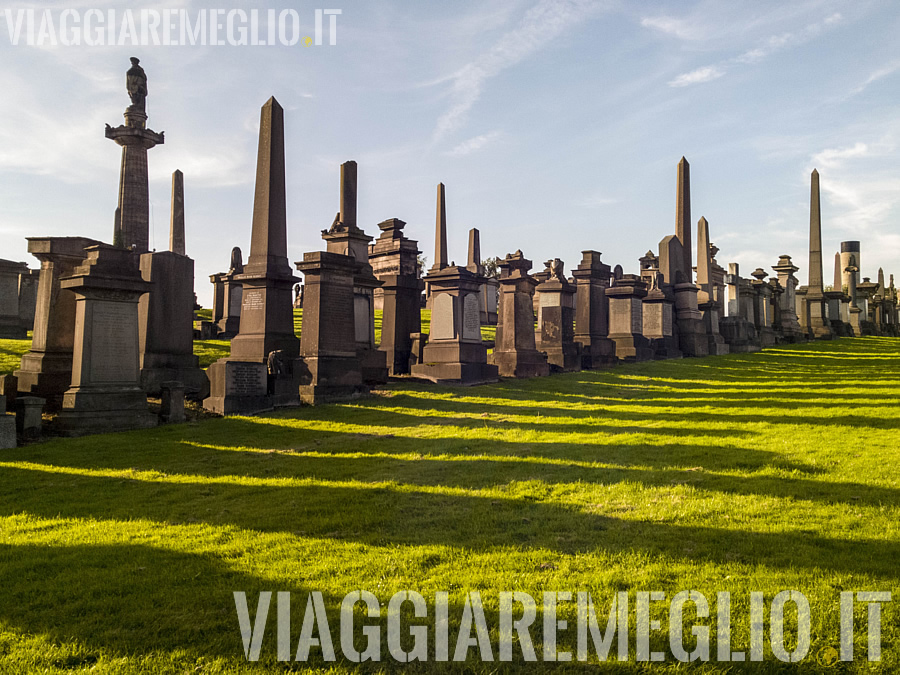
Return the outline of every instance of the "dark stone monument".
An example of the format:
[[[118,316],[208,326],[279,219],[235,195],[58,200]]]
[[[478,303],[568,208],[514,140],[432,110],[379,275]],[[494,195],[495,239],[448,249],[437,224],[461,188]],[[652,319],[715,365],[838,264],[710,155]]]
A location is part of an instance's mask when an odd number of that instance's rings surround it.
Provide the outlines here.
[[[133,103],[124,111],[125,125],[114,128],[106,124],[105,136],[122,147],[119,196],[114,233],[114,244],[141,253],[149,251],[149,196],[147,150],[164,143],[164,132],[157,133],[146,128],[147,116],[145,106],[147,91],[147,80],[137,58],[132,57],[132,67],[126,75],[127,90]]]
[[[601,253],[593,250],[582,251],[583,256],[581,264],[571,271],[576,284],[575,324],[574,341],[581,345],[582,368],[587,369],[606,367],[617,363],[615,344],[608,336],[609,330],[609,302],[605,292],[610,285],[611,268],[601,261]]]
[[[520,250],[508,255],[500,264],[501,271],[498,321],[494,351],[490,361],[496,366],[501,377],[524,378],[549,375],[550,369],[546,356],[536,349],[533,306],[533,298],[538,282],[528,274],[532,264]]]
[[[172,194],[170,224],[170,236],[169,251],[183,256],[186,255],[184,205],[183,174],[179,169],[172,173]]]
[[[37,289],[39,281],[39,270],[26,269],[20,272],[18,282],[18,305],[20,324],[27,331],[32,331],[34,327],[34,323],[36,308]]]
[[[551,370],[566,372],[581,370],[581,356],[575,341],[574,332],[576,287],[568,282],[564,274],[563,262],[557,258],[546,263],[550,270],[550,277],[537,286],[536,291],[539,297],[540,310],[538,323],[541,334],[540,351],[546,354]]]
[[[849,325],[849,300],[843,290],[843,271],[841,265],[841,255],[838,251],[834,257],[834,271],[832,289],[824,291],[827,309],[827,316],[833,332],[835,336],[840,337],[852,336],[852,330]],[[845,314],[847,319],[845,323]]]
[[[641,361],[653,359],[654,353],[648,340],[643,336],[643,300],[647,294],[647,287],[639,275],[623,274],[605,292],[609,299],[609,338],[615,342],[617,358],[627,362]]]
[[[210,280],[214,286],[214,295],[212,313],[212,319],[220,338],[229,339],[235,336],[240,330],[240,318],[243,293],[243,286],[237,277],[243,273],[243,266],[241,250],[239,247],[233,247],[231,255],[231,262],[228,272],[219,273],[210,276]]]
[[[156,416],[149,412],[146,395],[140,385],[138,305],[139,297],[150,290],[150,285],[142,279],[137,265],[138,259],[131,251],[103,244],[86,247],[86,260],[73,270],[73,275],[60,279],[60,287],[76,295],[76,309],[72,383],[64,395],[62,409],[55,421],[59,433],[68,435],[151,427],[156,425]]]
[[[72,383],[72,374],[75,331],[76,295],[70,292],[63,292],[60,287],[60,278],[72,275],[76,267],[82,264],[86,254],[84,248],[100,243],[92,239],[80,237],[36,237],[27,239],[29,252],[41,261],[34,327],[31,349],[23,357],[16,375],[23,394],[45,398],[48,410],[56,410],[61,407],[63,395]]]
[[[819,182],[819,173],[814,169],[811,175],[810,228],[809,263],[809,281],[805,298],[805,315],[807,320],[806,325],[810,338],[823,339],[830,339],[833,335],[830,323],[827,317],[823,284],[823,276],[821,244],[821,216]]]
[[[469,233],[467,269],[483,279],[480,295],[481,309],[481,325],[496,325],[498,320],[498,301],[499,283],[497,279],[487,277],[482,263],[480,243],[480,231],[476,228],[472,228]]]
[[[45,399],[33,396],[19,396],[16,401],[16,432],[19,439],[26,440],[35,440],[41,436],[42,424],[42,415],[45,403]]]
[[[27,335],[27,329],[22,322],[19,310],[19,276],[29,270],[25,262],[16,262],[0,259],[0,339],[25,339]]]
[[[845,277],[848,281],[848,290],[850,301],[849,313],[850,325],[855,336],[862,336],[862,322],[864,318],[863,311],[858,305],[857,281],[859,270],[856,264],[856,257],[852,252],[847,258],[848,265],[843,269]]]
[[[682,354],[678,346],[677,339],[674,333],[674,296],[671,285],[662,282],[662,274],[656,269],[642,267],[642,280],[648,285],[649,289],[642,302],[642,320],[643,336],[649,341],[649,345],[656,359],[682,358]],[[648,262],[645,257],[640,260]]]
[[[697,243],[698,251],[697,274],[697,282],[699,289],[697,298],[698,302],[698,309],[701,313],[707,340],[707,347],[709,355],[719,355],[729,353],[729,348],[719,330],[719,305],[714,296],[715,291],[711,280],[710,273],[712,265],[709,237],[709,225],[704,216],[698,222],[698,234]]]
[[[166,424],[181,423],[185,421],[185,389],[182,383],[178,381],[169,381],[161,383],[161,405],[159,417],[161,423]]]
[[[395,218],[378,223],[382,233],[376,241],[369,246],[369,262],[375,276],[383,285],[375,290],[375,307],[382,309],[382,329],[379,349],[387,354],[388,369],[391,375],[408,374],[412,349],[412,334],[421,332],[420,296],[425,286],[419,275],[418,260],[419,250],[416,242],[405,237],[402,231],[406,223]]]

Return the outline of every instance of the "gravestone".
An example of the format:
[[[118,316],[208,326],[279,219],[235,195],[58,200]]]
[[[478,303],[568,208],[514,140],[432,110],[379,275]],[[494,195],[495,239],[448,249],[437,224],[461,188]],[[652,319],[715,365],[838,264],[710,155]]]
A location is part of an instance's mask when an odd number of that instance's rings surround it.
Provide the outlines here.
[[[182,383],[178,381],[166,381],[161,384],[161,396],[160,421],[165,424],[181,423],[185,421],[185,389]]]
[[[567,372],[581,370],[581,356],[574,338],[575,302],[576,287],[568,282],[564,274],[563,262],[557,258],[547,262],[551,273],[549,278],[538,285],[536,289],[540,308],[539,329],[541,334],[540,351],[547,355],[547,359],[553,372]]]
[[[767,273],[760,267],[750,274],[754,279],[750,284],[753,295],[753,320],[761,347],[766,348],[776,344],[776,336],[772,327],[773,321],[772,315],[773,307],[772,301],[773,293],[772,287],[766,280]]]
[[[57,410],[61,407],[63,394],[71,386],[75,332],[76,298],[73,293],[61,290],[60,279],[72,275],[75,267],[83,263],[86,247],[99,244],[96,240],[82,237],[28,237],[28,251],[41,262],[31,349],[23,357],[19,368],[16,372],[19,387],[23,394],[45,398],[48,410]]]
[[[482,278],[482,287],[480,293],[480,313],[482,325],[496,325],[498,320],[498,302],[499,282],[496,278],[487,277],[482,263],[480,241],[480,231],[476,228],[472,228],[469,233],[469,240],[467,264],[467,269]]]
[[[33,396],[19,396],[16,401],[16,431],[19,438],[23,440],[35,440],[41,436],[42,422],[42,415],[45,403],[45,399]]]
[[[379,349],[387,354],[387,364],[391,375],[408,374],[412,349],[412,334],[421,332],[420,296],[425,286],[419,275],[417,242],[406,238],[403,233],[404,221],[394,218],[378,223],[382,234],[369,248],[369,262],[377,279],[382,282],[382,286],[374,291],[375,309],[382,309],[382,329]]]
[[[4,413],[0,412],[0,449],[11,449],[17,447],[16,418],[15,414],[11,413]]]
[[[779,286],[784,289],[780,304],[780,323],[782,335],[787,342],[798,342],[805,339],[805,335],[800,325],[798,315],[796,311],[796,292],[799,283],[795,275],[799,268],[792,264],[791,256],[785,254],[780,256],[778,263],[771,268],[777,273]]]
[[[126,77],[126,85],[132,104],[125,109],[125,124],[114,128],[107,124],[104,135],[122,147],[119,196],[113,239],[114,244],[141,254],[149,250],[149,194],[147,150],[164,143],[164,132],[157,133],[146,128],[147,117],[145,103],[147,91],[147,80],[137,58],[132,57],[132,66]]]
[[[643,300],[647,294],[647,287],[639,275],[623,274],[605,292],[609,300],[609,338],[615,342],[617,358],[627,362],[641,361],[653,359],[654,355],[649,342],[643,334]]]
[[[719,305],[714,296],[715,291],[710,277],[712,265],[709,238],[709,224],[704,216],[698,222],[698,235],[697,242],[698,252],[697,275],[697,285],[699,289],[697,297],[698,305],[706,335],[708,354],[713,355],[727,354],[730,350],[719,330]]]
[[[841,255],[838,251],[834,257],[833,280],[832,289],[824,291],[826,301],[827,317],[835,337],[846,337],[852,335],[849,324],[844,321],[845,307],[849,308],[847,297],[843,291],[843,271],[841,267]]]
[[[156,425],[156,416],[149,412],[146,395],[140,385],[138,306],[139,297],[150,290],[150,285],[141,278],[137,258],[131,251],[103,244],[86,247],[86,259],[71,275],[60,280],[60,288],[75,294],[76,304],[72,382],[63,397],[62,410],[54,421],[58,431],[64,435],[70,435],[151,427]]]
[[[615,343],[608,338],[609,328],[609,302],[605,292],[610,285],[611,269],[601,261],[601,253],[593,250],[582,251],[582,262],[572,272],[576,284],[575,324],[574,341],[581,345],[582,368],[589,369],[614,365],[618,360],[615,354]]]
[[[649,289],[642,302],[642,334],[649,341],[649,345],[656,359],[682,358],[682,354],[678,346],[677,338],[674,333],[674,295],[671,286],[663,282],[661,273],[652,268],[646,268],[642,266],[642,281],[648,285]],[[652,272],[652,276],[647,276],[646,271]],[[641,259],[646,260],[647,256]]]
[[[39,280],[39,270],[26,269],[19,274],[18,285],[19,317],[21,326],[27,331],[33,331],[36,308],[37,291]]]
[[[503,377],[524,378],[549,375],[550,370],[546,356],[536,350],[533,307],[533,296],[538,282],[528,274],[532,264],[519,249],[513,254],[509,254],[499,264],[501,270],[499,310],[495,346],[489,362],[497,366],[499,375]]]
[[[172,189],[170,223],[170,228],[169,251],[183,256],[186,255],[185,232],[184,203],[183,178],[183,174],[179,169],[172,173]]]
[[[17,398],[18,380],[14,374],[0,374],[0,412],[15,412],[15,403]]]
[[[22,323],[19,310],[19,276],[28,272],[27,263],[0,259],[0,339],[25,339],[27,335],[27,329]]]
[[[827,317],[823,281],[821,234],[821,215],[819,181],[819,173],[814,169],[811,175],[809,264],[809,281],[805,298],[805,308],[804,315],[807,319],[806,325],[810,338],[823,339],[831,339],[833,335],[830,323]]]
[[[243,265],[241,249],[237,247],[233,247],[231,255],[231,262],[228,272],[219,273],[210,276],[210,280],[214,286],[214,295],[212,313],[212,320],[215,325],[220,338],[229,339],[235,336],[240,330],[240,315],[243,298],[243,286],[237,277],[243,273]]]
[[[845,278],[848,280],[848,291],[850,300],[849,315],[851,328],[855,336],[862,336],[862,330],[863,310],[859,308],[858,303],[857,281],[859,269],[856,265],[856,257],[851,253],[848,257],[848,266],[843,270]]]

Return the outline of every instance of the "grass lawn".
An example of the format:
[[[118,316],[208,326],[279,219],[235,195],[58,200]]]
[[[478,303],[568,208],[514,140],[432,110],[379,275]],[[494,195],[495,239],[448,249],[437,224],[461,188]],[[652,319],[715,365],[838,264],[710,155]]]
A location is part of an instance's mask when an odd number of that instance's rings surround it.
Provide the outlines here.
[[[591,592],[602,630],[615,592],[629,594],[629,662],[607,667],[637,672],[681,672],[668,646],[668,602],[678,591],[696,589],[711,603],[708,620],[686,608],[686,648],[691,650],[691,624],[710,625],[712,660],[700,672],[822,672],[819,661],[838,645],[840,591],[893,591],[895,602],[882,605],[882,662],[866,664],[866,605],[856,604],[855,662],[828,668],[827,672],[897,672],[900,667],[900,615],[894,608],[900,592],[900,405],[900,339],[862,338],[773,349],[757,354],[650,363],[465,389],[391,384],[382,395],[350,404],[296,409],[253,418],[211,419],[153,430],[47,442],[6,451],[0,457],[0,672],[185,673],[300,672],[305,663],[277,663],[274,597],[258,664],[246,664],[232,592],[246,591],[252,621],[260,591],[292,592],[291,656],[296,649],[309,591],[321,591],[338,655],[340,600],[353,589],[369,590],[384,604],[395,591],[410,589],[426,597],[429,625],[434,625],[434,593],[448,590],[452,659],[467,591],[481,591],[495,662],[483,664],[470,649],[470,672],[498,672],[511,667],[497,662],[499,591],[526,591],[539,602],[531,636],[540,656],[544,591]],[[811,650],[800,664],[782,664],[770,652],[769,607],[776,592],[800,590],[811,604]],[[731,592],[731,650],[750,651],[750,592],[765,593],[765,663],[716,663],[716,592]],[[635,663],[635,598],[640,591],[662,591],[667,600],[651,605],[663,631],[651,630],[650,648],[665,653],[664,663]],[[557,614],[570,626],[558,636],[559,649],[575,652],[575,602],[560,602]],[[382,630],[381,664],[330,664],[334,672],[395,670]],[[796,610],[785,611],[786,649],[793,649]],[[361,604],[356,607],[358,649],[363,646],[359,623],[386,625],[386,618],[365,619]],[[415,673],[439,670],[429,636],[429,663],[409,665]],[[586,666],[574,662],[559,668],[578,673]],[[315,646],[310,661],[327,668]]]

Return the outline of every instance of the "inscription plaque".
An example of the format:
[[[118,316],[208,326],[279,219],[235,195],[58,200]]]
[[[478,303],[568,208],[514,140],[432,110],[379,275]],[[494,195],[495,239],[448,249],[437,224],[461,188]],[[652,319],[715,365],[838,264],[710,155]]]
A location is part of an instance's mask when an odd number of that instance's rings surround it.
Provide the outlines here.
[[[230,285],[230,297],[228,315],[234,317],[240,316],[242,304],[243,287],[236,285]]]
[[[463,299],[463,316],[462,339],[469,340],[481,341],[480,320],[480,307],[479,296],[474,294],[468,294]]]
[[[226,365],[226,395],[248,396],[265,395],[267,391],[267,369],[265,365],[256,363],[228,361]]]
[[[263,291],[259,290],[251,290],[249,291],[243,292],[242,305],[242,311],[251,311],[264,310],[265,306]]]
[[[430,334],[430,339],[436,340],[443,339],[452,339],[456,336],[454,314],[454,309],[455,297],[447,293],[436,294],[433,301]]]
[[[641,334],[643,329],[643,320],[642,303],[639,301],[631,301],[631,332],[635,334]]]
[[[91,356],[90,382],[114,382],[134,384],[139,381],[138,372],[139,359],[138,351],[137,306],[132,303],[124,303],[96,300],[92,305],[90,330],[84,339],[90,342]]]

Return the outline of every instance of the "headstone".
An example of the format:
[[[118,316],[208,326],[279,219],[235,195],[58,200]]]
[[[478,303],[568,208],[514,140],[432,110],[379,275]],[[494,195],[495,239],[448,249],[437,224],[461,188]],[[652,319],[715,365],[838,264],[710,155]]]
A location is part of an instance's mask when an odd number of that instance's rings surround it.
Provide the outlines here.
[[[60,280],[60,288],[75,293],[76,300],[75,336],[71,387],[64,393],[62,409],[55,421],[60,433],[67,435],[150,427],[156,425],[156,416],[149,413],[145,391],[140,387],[138,307],[139,296],[149,291],[150,285],[142,279],[137,265],[138,259],[131,251],[103,244],[85,248],[87,256],[83,264],[75,268],[72,275]]]
[[[17,447],[16,418],[15,414],[9,413],[0,413],[0,449],[11,449]]]
[[[501,269],[499,311],[495,345],[490,361],[496,366],[501,377],[524,378],[549,375],[550,370],[546,356],[536,349],[534,324],[533,297],[538,282],[528,274],[532,264],[520,250],[508,255],[500,264]]]
[[[19,274],[18,285],[19,317],[21,326],[27,331],[33,331],[36,308],[37,291],[39,282],[39,270],[26,269]]]
[[[767,274],[762,268],[758,268],[751,273],[754,279],[751,284],[754,299],[753,312],[754,322],[761,347],[766,348],[776,344],[776,336],[772,327],[773,323],[773,288],[766,280]]]
[[[27,329],[22,323],[19,310],[19,281],[20,275],[28,271],[26,263],[0,259],[0,339],[25,339],[27,335]]]
[[[799,283],[795,275],[799,268],[793,265],[790,255],[780,255],[778,264],[771,268],[777,273],[779,286],[784,289],[780,303],[780,324],[783,338],[788,342],[799,342],[806,338],[800,325],[798,315],[796,311],[796,291]]]
[[[720,318],[725,317],[727,313],[726,304],[726,289],[725,278],[726,274],[725,270],[717,263],[716,256],[720,249],[711,242],[709,243],[710,258],[710,284],[712,291],[714,300],[717,304]]]
[[[160,421],[165,424],[181,423],[185,421],[185,389],[182,383],[178,381],[166,381],[161,384],[161,398]]]
[[[169,250],[174,253],[181,255],[186,255],[185,236],[184,202],[183,181],[183,174],[179,169],[172,173],[172,190],[171,205]]]
[[[125,124],[115,128],[106,125],[105,136],[122,147],[119,198],[113,244],[141,253],[149,251],[149,195],[147,150],[164,143],[164,132],[157,133],[146,128],[147,117],[145,103],[147,91],[146,78],[137,58],[132,57],[132,66],[126,77],[127,89],[133,103],[124,110]]]
[[[646,271],[651,271],[653,276],[649,276],[642,271],[641,279],[649,286],[649,290],[642,302],[642,334],[649,341],[650,347],[656,359],[681,358],[683,355],[678,347],[677,338],[674,333],[674,296],[671,285],[664,283],[658,270],[648,267]],[[641,259],[646,260],[647,256]]]
[[[60,279],[72,275],[75,268],[84,261],[86,247],[100,244],[95,240],[82,237],[28,237],[28,251],[41,262],[31,349],[24,355],[17,371],[18,385],[23,393],[44,398],[48,409],[54,411],[61,407],[64,392],[71,386],[75,335],[76,297],[74,293],[61,290]]]
[[[807,329],[811,338],[824,339],[830,339],[833,335],[830,323],[827,317],[823,284],[823,277],[821,243],[821,216],[819,182],[819,173],[814,169],[811,175],[809,262],[809,282],[805,298],[806,304]]]
[[[845,337],[850,335],[850,328],[849,323],[844,323],[844,310],[842,306],[845,304],[845,295],[842,288],[843,280],[843,273],[841,267],[841,256],[838,251],[834,257],[833,281],[831,290],[824,291],[826,302],[826,314],[833,333],[837,337]]]
[[[210,276],[210,280],[214,286],[214,298],[212,312],[212,319],[215,324],[220,338],[229,339],[235,336],[240,330],[240,318],[243,299],[243,285],[238,279],[244,269],[240,247],[233,247],[231,255],[231,262],[228,272],[219,273]]]
[[[650,360],[655,356],[649,342],[643,334],[643,299],[647,294],[647,287],[639,275],[625,274],[604,291],[609,299],[609,338],[615,342],[617,358],[627,362]]]
[[[581,356],[574,338],[575,304],[576,287],[569,283],[564,275],[563,262],[557,258],[550,261],[551,277],[537,286],[536,290],[541,308],[539,327],[541,332],[540,351],[547,355],[547,359],[552,371],[565,372],[581,370]]]
[[[42,415],[45,403],[45,399],[39,397],[29,396],[19,396],[16,401],[16,431],[19,438],[25,440],[34,440],[40,437],[42,425]]]
[[[615,353],[615,344],[609,337],[609,301],[605,292],[610,285],[611,268],[602,262],[600,252],[591,250],[582,251],[582,262],[572,272],[576,284],[575,323],[574,341],[581,345],[582,368],[588,369],[614,365],[618,360]]]
[[[261,109],[260,131],[250,255],[242,273],[235,278],[243,285],[240,328],[231,345],[230,360],[265,363],[270,352],[280,349],[291,359],[299,353],[299,341],[294,334],[291,288],[296,281],[287,258],[285,180],[284,139],[284,124],[283,109],[273,96]]]
[[[2,404],[0,407],[0,413],[5,412],[15,412],[15,403],[17,398],[18,382],[16,375],[7,373],[0,375],[0,397]]]
[[[699,289],[697,297],[698,305],[706,335],[708,354],[713,355],[727,354],[730,350],[719,330],[719,304],[716,302],[710,276],[712,264],[709,237],[709,225],[705,217],[701,217],[698,223],[698,230],[697,245],[698,249],[697,282]]]

